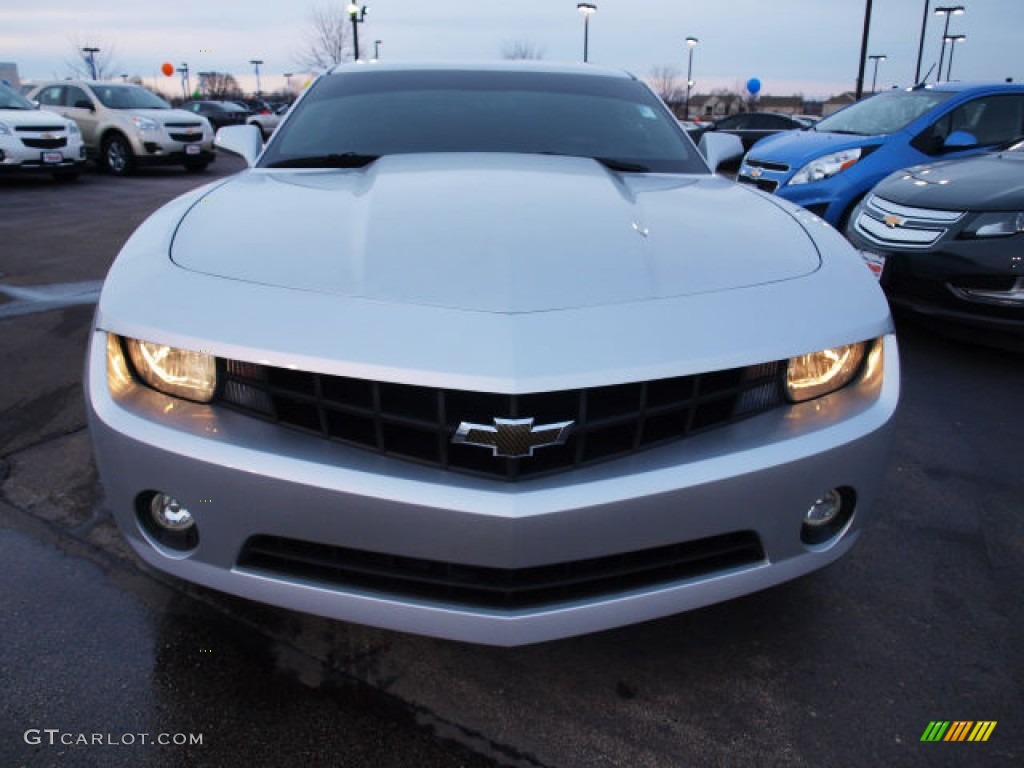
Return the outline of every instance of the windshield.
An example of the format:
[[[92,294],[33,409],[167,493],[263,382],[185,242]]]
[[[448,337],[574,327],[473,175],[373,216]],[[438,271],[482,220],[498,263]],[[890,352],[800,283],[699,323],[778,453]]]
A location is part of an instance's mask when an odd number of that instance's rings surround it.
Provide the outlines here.
[[[105,106],[114,109],[171,109],[170,105],[162,99],[151,92],[141,87],[132,85],[104,85],[90,85],[98,100]]]
[[[0,109],[31,110],[35,108],[31,102],[5,85],[0,82]]]
[[[880,135],[892,133],[900,130],[937,105],[952,97],[954,93],[923,90],[913,91],[900,91],[894,90],[881,93],[856,103],[819,121],[812,129],[819,132],[830,132],[863,135]]]
[[[324,167],[365,164],[385,154],[450,152],[529,153],[591,157],[621,171],[707,172],[707,167],[688,138],[654,94],[635,79],[528,71],[360,71],[325,76],[316,82],[272,140],[260,162],[260,167]]]

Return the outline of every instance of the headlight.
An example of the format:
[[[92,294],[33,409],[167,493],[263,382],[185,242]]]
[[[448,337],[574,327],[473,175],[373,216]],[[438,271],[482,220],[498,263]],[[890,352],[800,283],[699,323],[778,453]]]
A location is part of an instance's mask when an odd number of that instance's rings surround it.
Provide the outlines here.
[[[860,369],[868,347],[868,342],[859,342],[792,358],[788,361],[786,380],[787,397],[794,402],[801,402],[823,396],[835,391],[848,384],[857,374]]]
[[[799,170],[789,181],[788,185],[799,185],[829,178],[852,166],[861,158],[862,148],[854,148],[824,155],[812,161]]]
[[[0,121],[0,135],[8,135],[8,136],[12,135],[10,128],[4,123]]]
[[[69,121],[67,128],[69,136],[80,136],[80,131],[76,123]]]
[[[133,339],[125,339],[130,358],[136,373],[146,384],[154,389],[169,395],[203,403],[208,402],[212,399],[217,386],[216,359],[211,355]]]
[[[1024,232],[1024,212],[995,212],[978,215],[963,231],[963,235],[970,237],[995,237],[1006,236]]]
[[[148,132],[155,131],[159,128],[157,122],[151,119],[139,116],[132,116],[131,119],[132,123],[142,132]]]

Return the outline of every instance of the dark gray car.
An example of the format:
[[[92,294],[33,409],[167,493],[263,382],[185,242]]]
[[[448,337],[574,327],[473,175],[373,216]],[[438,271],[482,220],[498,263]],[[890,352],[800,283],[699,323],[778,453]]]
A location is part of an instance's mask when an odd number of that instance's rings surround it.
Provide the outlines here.
[[[967,329],[977,339],[1024,348],[1024,140],[1004,149],[971,158],[919,166],[894,173],[878,184],[852,214],[846,236],[860,249],[894,305],[935,320],[954,331]]]

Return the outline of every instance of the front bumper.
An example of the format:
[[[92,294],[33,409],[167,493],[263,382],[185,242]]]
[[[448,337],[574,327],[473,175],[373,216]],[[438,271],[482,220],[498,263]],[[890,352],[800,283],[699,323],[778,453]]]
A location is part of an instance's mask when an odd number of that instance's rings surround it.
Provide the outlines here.
[[[832,225],[838,227],[844,214],[859,195],[859,190],[846,184],[841,174],[826,180],[791,186],[787,183],[794,176],[797,169],[777,170],[764,166],[761,162],[756,160],[751,163],[745,157],[737,175],[737,182],[753,185],[764,191],[775,194],[793,203],[811,211]]]
[[[86,397],[96,457],[116,522],[136,552],[150,565],[179,577],[243,597],[333,618],[433,636],[497,645],[518,645],[585,633],[669,615],[756,591],[813,571],[839,558],[854,543],[882,479],[899,387],[896,337],[886,335],[860,382],[821,400],[784,408],[692,438],[593,467],[520,483],[484,480],[408,463],[296,433],[235,413],[169,398],[125,379],[107,378],[106,333],[95,331],[87,358]],[[582,562],[749,532],[757,537],[762,555],[758,560],[645,584],[609,587],[604,593],[509,608],[476,605],[378,587],[340,585],[306,571],[257,567],[239,561],[252,537],[268,537],[395,561],[415,570],[422,562],[456,571],[463,567],[517,571]],[[200,543],[188,553],[170,550],[155,541],[140,524],[135,511],[140,493],[166,491],[186,504],[196,519]],[[802,544],[800,532],[804,511],[830,488],[851,488],[857,499],[852,521],[833,540],[814,546]]]
[[[197,162],[210,163],[215,160],[215,152],[212,135],[205,133],[201,141],[187,142],[178,141],[161,131],[135,134],[131,140],[135,161],[141,165],[181,164]],[[198,147],[198,152],[193,154],[188,150],[189,146]]]
[[[37,171],[46,172],[79,169],[84,165],[86,158],[84,146],[79,141],[67,143],[64,147],[44,148],[26,147],[19,138],[0,137],[0,172]],[[59,160],[55,159],[59,154]]]

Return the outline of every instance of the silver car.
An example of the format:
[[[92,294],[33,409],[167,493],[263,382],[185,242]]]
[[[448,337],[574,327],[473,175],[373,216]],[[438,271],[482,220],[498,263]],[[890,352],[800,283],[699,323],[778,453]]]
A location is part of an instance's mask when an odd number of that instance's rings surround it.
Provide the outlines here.
[[[221,129],[218,144],[244,156],[252,168],[179,198],[152,215],[127,242],[106,278],[88,351],[86,394],[96,458],[117,523],[136,552],[154,568],[218,590],[336,619],[485,644],[517,646],[661,617],[759,590],[819,569],[849,551],[863,527],[882,478],[899,388],[898,347],[884,295],[856,253],[833,229],[805,210],[713,174],[717,161],[740,152],[735,136],[708,136],[700,153],[650,88],[626,73],[593,66],[524,62],[407,66],[340,66],[310,86],[264,149],[253,125]],[[259,221],[291,221],[293,226],[257,228]]]

